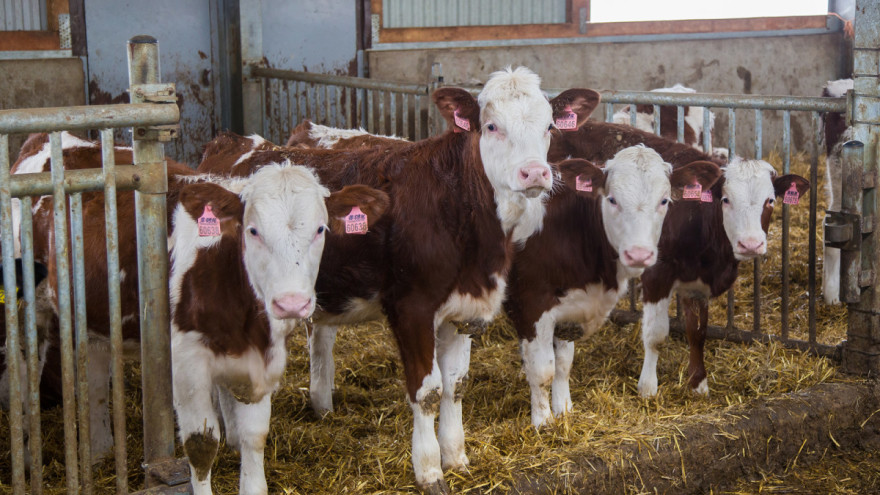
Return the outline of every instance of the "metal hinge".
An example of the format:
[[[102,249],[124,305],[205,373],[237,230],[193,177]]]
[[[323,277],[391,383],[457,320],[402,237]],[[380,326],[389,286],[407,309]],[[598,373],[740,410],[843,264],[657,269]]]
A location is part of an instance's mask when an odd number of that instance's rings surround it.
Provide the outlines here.
[[[173,104],[177,104],[177,96],[174,83],[160,83],[158,84],[143,84],[134,86],[130,94],[130,99],[131,103],[142,103]],[[161,125],[141,127],[135,127],[133,130],[133,140],[153,140],[163,142],[167,142],[178,137],[180,130],[180,124],[171,124],[169,125]]]

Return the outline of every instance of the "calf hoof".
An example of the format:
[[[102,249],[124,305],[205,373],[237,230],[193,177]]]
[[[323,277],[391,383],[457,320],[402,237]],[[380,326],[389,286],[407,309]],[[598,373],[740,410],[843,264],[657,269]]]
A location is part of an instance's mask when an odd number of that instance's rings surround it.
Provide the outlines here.
[[[648,380],[640,380],[638,384],[638,390],[639,396],[645,399],[651,398],[657,395],[658,389],[658,385],[656,379],[652,382]]]
[[[707,378],[702,379],[697,386],[692,388],[693,392],[698,395],[707,396],[709,395],[709,389],[708,385]]]
[[[442,470],[466,471],[469,464],[469,459],[466,454],[462,453],[460,455],[454,456],[449,460],[446,455],[442,457]]]
[[[472,336],[484,334],[489,324],[483,320],[468,320],[463,322],[455,321],[451,322],[457,329],[457,333],[465,335],[470,335]]]
[[[447,495],[451,494],[450,488],[443,478],[437,481],[420,487],[423,493],[427,495]]]
[[[583,326],[579,323],[557,323],[554,329],[554,337],[561,340],[572,341],[576,341],[580,339],[584,336],[584,331]]]

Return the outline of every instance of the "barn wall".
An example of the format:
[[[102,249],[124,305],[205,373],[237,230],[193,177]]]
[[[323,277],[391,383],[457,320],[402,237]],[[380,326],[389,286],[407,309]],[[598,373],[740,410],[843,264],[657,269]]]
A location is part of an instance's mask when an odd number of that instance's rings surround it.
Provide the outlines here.
[[[544,88],[582,87],[621,90],[647,90],[682,83],[701,92],[770,95],[818,96],[826,81],[839,78],[844,74],[842,56],[843,39],[839,33],[813,35],[650,42],[592,43],[457,49],[372,51],[368,54],[372,78],[424,82],[429,80],[432,63],[440,62],[446,84],[484,82],[490,72],[509,65],[525,65],[542,75]],[[747,155],[753,151],[754,121],[753,112],[737,112],[737,152]],[[765,153],[781,142],[781,112],[764,112]],[[798,112],[792,115],[792,138],[795,149],[802,149],[810,131],[808,118]],[[727,110],[716,110],[716,145],[726,146]],[[604,112],[600,109],[595,116],[602,118]]]
[[[78,58],[60,58],[58,59],[22,59],[0,60],[0,109],[32,108],[66,106],[85,105],[84,72],[82,61]],[[10,159],[14,161],[26,136],[22,135],[10,136]]]

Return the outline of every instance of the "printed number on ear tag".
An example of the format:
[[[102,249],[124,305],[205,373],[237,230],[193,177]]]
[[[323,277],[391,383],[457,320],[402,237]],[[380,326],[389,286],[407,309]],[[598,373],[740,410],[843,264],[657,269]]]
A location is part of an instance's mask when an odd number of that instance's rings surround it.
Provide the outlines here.
[[[713,201],[713,196],[710,188],[706,190],[701,193],[701,194],[700,198],[701,202],[710,203]]]
[[[686,200],[700,200],[701,198],[702,186],[697,183],[692,184],[684,186],[682,198]]]
[[[220,222],[213,213],[211,205],[205,205],[203,213],[199,218],[197,222],[198,224],[198,232],[200,237],[215,237],[221,235]]]
[[[556,127],[562,130],[577,130],[577,114],[573,112],[573,111],[570,105],[567,105],[563,111],[563,115],[555,120]]]
[[[799,193],[796,186],[796,182],[792,182],[789,189],[785,192],[783,200],[783,204],[796,205],[799,203]]]
[[[471,131],[470,125],[470,121],[467,119],[460,116],[458,108],[456,109],[453,114],[454,123],[456,127],[454,130],[456,132],[462,132],[461,129],[465,131]]]
[[[363,213],[358,206],[354,206],[350,212],[345,218],[345,230],[346,234],[366,234],[368,231],[368,223],[366,214]]]
[[[592,178],[582,178],[580,175],[576,177],[576,190],[580,191],[589,192],[593,192],[592,182]]]

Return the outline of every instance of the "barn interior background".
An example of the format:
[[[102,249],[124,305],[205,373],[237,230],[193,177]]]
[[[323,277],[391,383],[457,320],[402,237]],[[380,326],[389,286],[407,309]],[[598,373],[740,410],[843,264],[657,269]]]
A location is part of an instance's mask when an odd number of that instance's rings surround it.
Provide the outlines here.
[[[132,36],[148,33],[161,41],[161,81],[174,82],[180,115],[180,137],[165,145],[166,155],[196,166],[203,145],[221,130],[261,133],[282,142],[302,106],[311,118],[339,125],[365,123],[370,130],[414,135],[436,130],[426,92],[439,83],[478,87],[491,71],[510,65],[525,65],[541,75],[546,88],[586,87],[601,90],[645,90],[681,83],[704,94],[817,96],[827,81],[851,76],[864,55],[863,67],[871,67],[869,54],[879,47],[876,32],[866,29],[850,39],[840,18],[832,15],[634,23],[590,23],[588,0],[519,0],[502,9],[486,0],[484,10],[453,10],[454,2],[400,2],[392,0],[330,0],[321,2],[270,0],[117,1],[113,0],[0,0],[0,110],[129,102],[125,44]],[[782,151],[786,130],[794,153],[812,151],[817,134],[812,112],[793,112],[787,125],[783,109],[764,112],[762,125],[753,117],[737,119],[734,145],[740,150],[763,148],[765,154]],[[868,286],[850,318],[860,327],[865,344],[851,370],[877,372],[875,346],[877,325],[874,289]],[[355,86],[342,93],[298,82],[289,71],[366,78],[376,82],[373,89]],[[876,123],[877,90],[876,70],[863,73],[861,110],[865,129]],[[377,84],[389,80],[422,95],[417,112],[404,111],[410,103]],[[717,111],[715,146],[728,146],[729,112]],[[858,2],[856,17],[877,20],[877,1]],[[341,113],[343,100],[370,101],[347,120]],[[865,130],[867,167],[876,167],[875,141]],[[831,1],[828,12],[852,12],[852,2]],[[13,161],[24,135],[10,137],[9,156]],[[502,18],[489,18],[487,12],[505,12]],[[866,234],[867,251],[877,243]],[[604,105],[594,118],[604,119]],[[873,275],[873,264],[862,269]],[[120,129],[118,138],[131,139]],[[876,201],[871,192],[865,201]]]

